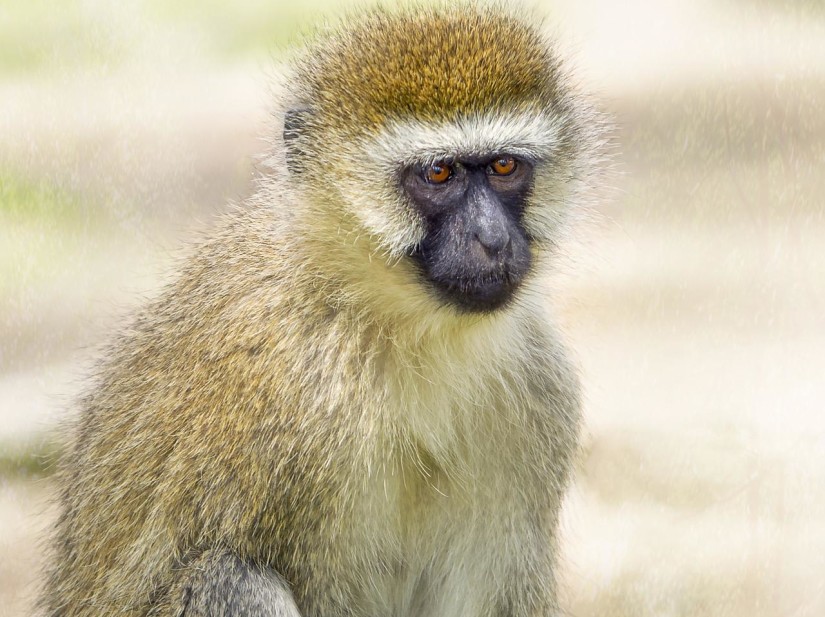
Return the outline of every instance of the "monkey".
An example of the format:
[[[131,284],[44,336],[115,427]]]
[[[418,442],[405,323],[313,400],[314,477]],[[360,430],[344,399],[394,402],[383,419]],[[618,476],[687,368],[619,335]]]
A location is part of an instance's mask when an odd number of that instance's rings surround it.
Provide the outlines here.
[[[513,6],[457,3],[426,7],[365,9],[315,33],[290,61],[271,144],[252,196],[226,214],[183,262],[177,277],[115,337],[85,396],[58,474],[60,510],[39,609],[47,617],[109,616],[412,617],[524,617],[556,615],[559,513],[577,451],[582,412],[579,377],[548,306],[548,280],[575,209],[583,207],[600,169],[603,117],[573,83],[553,44],[533,18]]]

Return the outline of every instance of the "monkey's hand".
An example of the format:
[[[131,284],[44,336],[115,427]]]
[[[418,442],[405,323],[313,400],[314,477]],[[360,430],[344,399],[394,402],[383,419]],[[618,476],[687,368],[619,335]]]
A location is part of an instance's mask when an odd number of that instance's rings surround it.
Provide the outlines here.
[[[161,610],[161,614],[179,617],[301,617],[288,585],[276,571],[247,563],[230,551],[207,551],[181,571],[181,575],[170,600],[169,612]]]

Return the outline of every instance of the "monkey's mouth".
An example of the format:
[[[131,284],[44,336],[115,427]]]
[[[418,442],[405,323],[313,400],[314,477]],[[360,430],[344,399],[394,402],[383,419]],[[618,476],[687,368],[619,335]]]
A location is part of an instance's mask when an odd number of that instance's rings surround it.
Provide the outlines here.
[[[431,289],[439,300],[467,312],[491,312],[505,307],[513,298],[516,292],[531,269],[532,254],[528,241],[516,243],[511,250],[492,256],[482,250],[478,243],[472,244],[442,243],[433,247],[426,240],[412,249],[410,256],[417,266],[424,283]]]
[[[501,265],[493,270],[470,273],[466,271],[458,272],[438,268],[438,263],[425,258],[419,251],[412,253],[413,261],[417,264],[422,280],[435,294],[440,301],[467,312],[490,312],[503,308],[511,301],[526,275],[529,264],[517,264]]]
[[[439,296],[461,309],[473,312],[490,312],[504,307],[511,301],[522,281],[523,276],[505,271],[499,273],[483,275],[465,279],[442,280],[430,279]]]

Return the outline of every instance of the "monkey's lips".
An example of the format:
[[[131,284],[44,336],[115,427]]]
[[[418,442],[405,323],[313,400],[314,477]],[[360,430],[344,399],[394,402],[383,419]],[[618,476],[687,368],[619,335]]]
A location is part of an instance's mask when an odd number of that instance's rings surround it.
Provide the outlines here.
[[[437,278],[430,278],[430,282],[435,288],[440,297],[462,310],[473,312],[490,312],[506,306],[515,294],[523,279],[523,275],[504,270],[491,274],[485,274],[470,278],[465,278],[441,280]]]
[[[530,270],[532,261],[529,248],[525,248],[503,259],[490,259],[481,257],[481,252],[448,252],[449,259],[439,258],[438,254],[426,253],[420,250],[414,251],[411,255],[426,285],[432,289],[440,300],[465,312],[491,312],[504,307],[512,300],[517,290]]]

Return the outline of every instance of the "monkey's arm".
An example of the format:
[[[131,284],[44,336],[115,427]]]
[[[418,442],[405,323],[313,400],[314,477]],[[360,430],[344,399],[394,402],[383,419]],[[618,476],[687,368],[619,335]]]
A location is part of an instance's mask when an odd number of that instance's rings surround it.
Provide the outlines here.
[[[301,617],[288,585],[278,573],[269,568],[251,565],[229,551],[209,551],[181,570],[167,601],[158,606],[151,614],[159,617]]]

